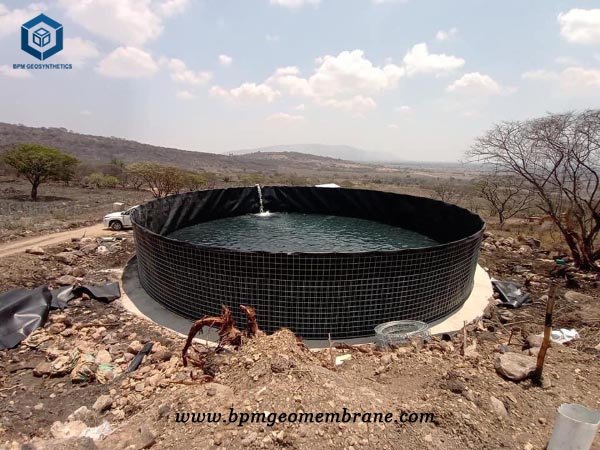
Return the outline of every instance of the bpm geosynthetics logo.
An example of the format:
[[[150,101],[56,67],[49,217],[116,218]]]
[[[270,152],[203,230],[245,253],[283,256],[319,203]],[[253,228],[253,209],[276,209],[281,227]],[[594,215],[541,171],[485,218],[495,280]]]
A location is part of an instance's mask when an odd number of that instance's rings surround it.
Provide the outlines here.
[[[53,19],[43,13],[21,25],[21,49],[25,52],[41,61],[45,63],[18,63],[12,65],[13,70],[69,70],[73,68],[72,64],[68,64],[60,63],[56,64],[44,62],[49,58],[63,50],[64,34],[62,25]]]
[[[41,14],[21,26],[21,49],[31,55],[42,61],[43,61],[57,53],[63,49],[63,28],[61,24],[44,14]]]

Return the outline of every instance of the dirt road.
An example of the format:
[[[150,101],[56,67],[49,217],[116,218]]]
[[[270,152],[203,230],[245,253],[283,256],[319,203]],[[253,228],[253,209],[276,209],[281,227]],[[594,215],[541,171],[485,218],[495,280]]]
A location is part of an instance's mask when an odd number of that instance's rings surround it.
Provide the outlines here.
[[[10,256],[19,253],[25,252],[26,249],[33,247],[43,247],[56,244],[67,241],[74,237],[95,237],[105,235],[110,235],[112,232],[104,227],[105,226],[101,223],[92,226],[71,230],[64,232],[54,233],[11,242],[0,246],[0,258]]]

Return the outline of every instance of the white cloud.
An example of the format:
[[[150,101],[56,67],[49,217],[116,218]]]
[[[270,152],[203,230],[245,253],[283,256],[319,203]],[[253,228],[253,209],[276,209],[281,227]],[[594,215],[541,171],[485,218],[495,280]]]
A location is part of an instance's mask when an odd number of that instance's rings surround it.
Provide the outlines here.
[[[196,98],[196,96],[191,92],[187,90],[184,90],[177,92],[176,95],[177,98],[183,100],[190,100]]]
[[[332,97],[341,94],[351,94],[361,92],[376,92],[395,87],[398,81],[404,74],[404,69],[394,64],[388,64],[382,67],[375,66],[365,56],[363,50],[355,50],[351,51],[344,51],[336,56],[327,55],[317,59],[318,68],[308,81],[313,94],[322,97]]]
[[[465,63],[464,59],[449,55],[443,54],[430,54],[426,43],[420,43],[413,46],[406,54],[403,60],[407,75],[412,76],[419,74],[424,74],[443,75],[461,68]]]
[[[271,103],[281,94],[266,84],[244,83],[238,87],[228,90],[218,86],[213,86],[210,90],[210,94],[214,97],[218,97],[230,101],[234,101],[238,100],[243,101],[257,101]]]
[[[298,111],[304,111],[306,108],[305,104],[302,103],[302,104],[297,105],[294,109]]]
[[[600,87],[600,70],[596,69],[588,69],[581,67],[569,67],[562,71],[560,78],[563,87],[570,88],[576,88],[574,89],[589,87]]]
[[[161,17],[152,10],[150,0],[59,0],[59,5],[63,7],[71,19],[90,31],[114,42],[130,45],[140,45],[157,38],[161,34],[163,29]]]
[[[117,78],[130,78],[137,79],[151,76],[157,72],[159,67],[157,63],[150,54],[138,48],[132,47],[119,47],[100,61],[97,70],[100,74],[108,77]]]
[[[232,57],[225,54],[221,54],[218,58],[220,65],[225,66],[229,66],[233,63],[233,59]]]
[[[291,67],[285,67],[279,68],[266,80],[266,84],[275,86],[284,90],[291,95],[300,96],[312,96],[312,91],[308,80],[301,77],[299,68],[290,66]]]
[[[403,113],[403,114],[410,113],[412,110],[411,106],[403,105],[401,106],[395,107],[394,109],[396,112]]]
[[[158,10],[163,16],[168,17],[184,12],[190,4],[190,0],[165,0],[158,3]]]
[[[297,9],[307,5],[311,5],[316,6],[320,4],[320,0],[270,0],[270,4],[273,5],[284,7],[291,9]]]
[[[278,68],[264,83],[293,96],[300,96],[311,98],[317,105],[341,110],[359,115],[364,114],[376,108],[376,102],[366,94],[387,90],[396,87],[399,80],[404,74],[404,68],[390,63],[382,66],[376,66],[367,58],[362,50],[342,51],[337,56],[327,55],[316,59],[316,67],[313,74],[308,77],[302,77],[298,68],[293,66]]]
[[[272,102],[281,92],[292,96],[309,98],[317,105],[355,113],[361,115],[373,110],[378,105],[370,95],[396,88],[400,79],[410,70],[411,74],[426,73],[438,74],[448,72],[464,65],[464,60],[453,56],[429,54],[426,44],[417,44],[407,54],[405,61],[406,67],[395,64],[389,60],[378,66],[367,58],[363,50],[343,51],[336,55],[326,55],[316,59],[313,73],[304,77],[297,66],[279,67],[262,84],[246,83],[237,88],[229,90],[215,85],[211,90],[211,95],[229,100],[244,98],[254,98]],[[409,111],[407,106],[403,112]]]
[[[345,112],[352,113],[357,116],[361,116],[375,109],[377,105],[375,101],[370,97],[361,95],[357,95],[348,99],[318,99],[317,102],[320,106],[328,107],[341,110]]]
[[[278,112],[267,117],[266,120],[272,122],[279,122],[294,123],[301,122],[305,120],[304,116],[300,115],[295,115],[282,112]]]
[[[164,18],[180,13],[185,10],[190,3],[188,0],[58,0],[58,5],[65,9],[68,17],[89,31],[118,44],[139,46],[159,37],[163,30],[163,24]]]
[[[453,93],[463,93],[475,95],[497,95],[503,93],[503,88],[494,80],[490,76],[476,72],[468,73],[455,81],[447,87],[447,91]]]
[[[298,67],[285,67],[277,69],[272,76],[268,78],[267,84],[274,85],[293,95],[309,96],[321,100],[334,97],[364,94],[368,92],[377,92],[395,87],[399,79],[404,75],[404,69],[391,63],[381,67],[375,66],[366,58],[362,50],[354,50],[352,51],[344,51],[336,56],[327,55],[316,60],[317,66],[313,75],[307,78],[301,77]]]
[[[42,3],[32,3],[22,8],[10,9],[2,3],[0,3],[0,37],[19,32],[22,24],[33,17],[37,13],[43,11],[48,8]]]
[[[25,79],[34,78],[30,71],[18,69],[14,69],[8,65],[0,65],[0,75],[5,76],[12,78],[19,79]]]
[[[212,78],[212,74],[210,72],[202,71],[193,71],[187,68],[186,63],[179,59],[174,58],[169,60],[167,65],[171,75],[171,79],[175,82],[192,85],[202,85],[207,83]]]
[[[555,82],[557,81],[562,89],[572,91],[583,90],[587,88],[595,88],[600,87],[600,69],[592,69],[579,66],[566,67],[560,72],[548,70],[534,70],[523,73],[522,76],[525,79],[537,81]]]
[[[396,129],[400,127],[396,124],[388,124],[387,127],[391,129]]]
[[[454,27],[447,30],[441,30],[437,31],[435,38],[439,41],[447,41],[455,37],[458,33],[458,28]]]
[[[81,66],[88,60],[98,58],[100,54],[94,42],[77,37],[73,38],[64,38],[64,50],[57,54],[57,59],[72,64]]]
[[[251,83],[245,83],[237,88],[229,90],[215,85],[211,90],[211,95],[228,100],[244,99],[253,99],[271,102],[283,92],[289,95],[310,98],[318,105],[361,114],[368,112],[376,107],[376,102],[366,94],[378,92],[396,87],[398,81],[404,74],[404,68],[390,63],[380,66],[376,66],[366,58],[362,50],[342,51],[337,56],[327,55],[316,59],[316,66],[313,74],[308,77],[303,77],[297,67],[291,66],[279,68],[261,84]]]
[[[91,116],[93,113],[89,110],[85,109],[80,111],[80,115],[87,116]]]
[[[554,62],[559,65],[567,66],[578,65],[579,63],[576,59],[568,56],[559,56],[554,59]]]
[[[523,79],[534,80],[544,80],[542,81],[551,80],[555,80],[559,78],[559,74],[553,71],[542,69],[539,70],[533,70],[524,72],[521,76]]]
[[[588,10],[575,8],[568,11],[569,12],[559,14],[558,19],[561,35],[569,42],[577,44],[600,44],[600,9],[590,9]]]
[[[278,35],[274,35],[268,34],[264,36],[267,42],[277,42],[281,39],[280,38]]]

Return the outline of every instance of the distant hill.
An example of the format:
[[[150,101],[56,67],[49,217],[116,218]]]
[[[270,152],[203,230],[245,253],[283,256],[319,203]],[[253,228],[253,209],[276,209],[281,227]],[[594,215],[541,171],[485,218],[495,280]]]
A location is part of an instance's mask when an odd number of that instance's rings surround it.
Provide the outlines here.
[[[291,145],[279,145],[250,149],[245,149],[226,153],[232,155],[242,155],[262,153],[271,154],[284,152],[289,153],[309,154],[349,161],[366,162],[381,161],[381,158],[372,153],[362,149],[345,145],[306,144],[295,144]]]
[[[366,167],[366,164],[352,161],[347,161],[342,159],[305,153],[286,151],[275,151],[271,152],[261,151],[256,152],[231,156],[233,158],[239,161],[251,161],[256,164],[265,163],[269,165],[287,166],[285,165],[295,166],[319,168],[327,169],[332,168],[345,168],[352,169]]]
[[[84,162],[93,163],[108,163],[113,157],[129,163],[149,161],[178,166],[185,168],[218,172],[227,171],[239,172],[256,171],[275,171],[286,173],[302,170],[352,170],[369,167],[366,165],[325,156],[313,155],[302,152],[254,152],[231,155],[192,151],[156,146],[119,138],[80,134],[63,128],[38,128],[4,123],[0,123],[0,151],[20,143],[36,143],[57,148],[72,154]],[[316,146],[320,148],[353,148],[342,146]]]

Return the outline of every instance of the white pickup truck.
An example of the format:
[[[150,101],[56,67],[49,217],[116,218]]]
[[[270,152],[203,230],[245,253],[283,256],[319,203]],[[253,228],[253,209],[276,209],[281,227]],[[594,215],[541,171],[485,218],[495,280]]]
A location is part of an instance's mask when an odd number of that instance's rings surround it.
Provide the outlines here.
[[[124,211],[111,213],[104,216],[103,220],[104,226],[111,229],[115,231],[119,231],[125,228],[132,228],[130,213],[137,207],[137,205],[133,207]]]

